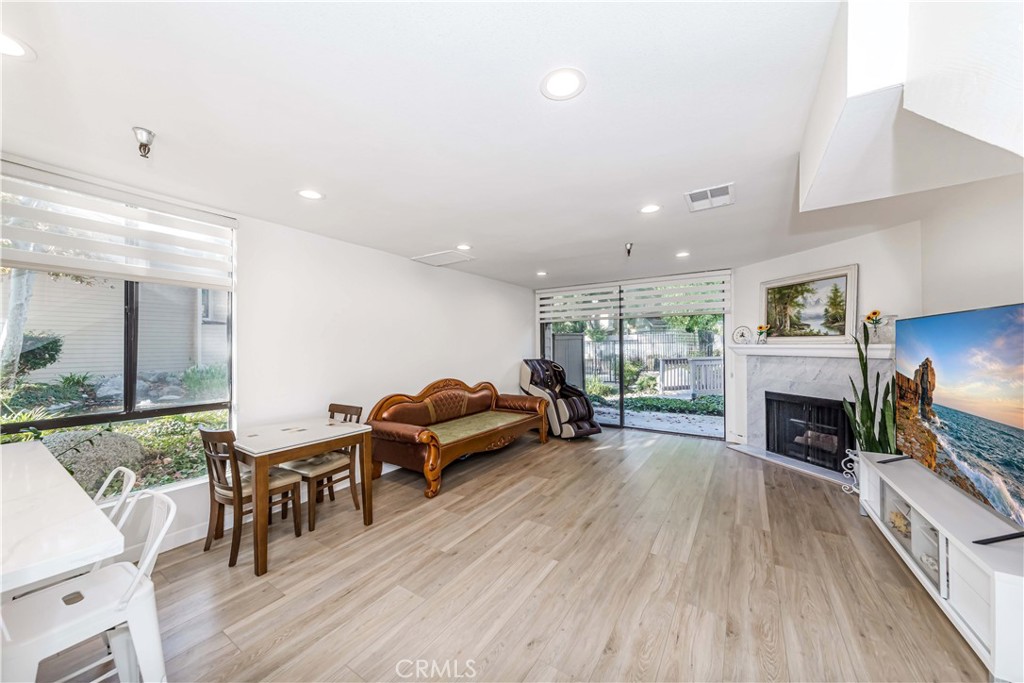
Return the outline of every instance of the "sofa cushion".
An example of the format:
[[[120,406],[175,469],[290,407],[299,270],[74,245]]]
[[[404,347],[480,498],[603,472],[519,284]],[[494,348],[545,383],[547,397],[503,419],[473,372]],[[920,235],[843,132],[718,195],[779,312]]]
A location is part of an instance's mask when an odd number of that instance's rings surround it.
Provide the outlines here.
[[[432,425],[429,429],[437,435],[439,441],[442,445],[455,442],[485,432],[528,419],[532,419],[531,416],[518,413],[495,411],[486,411],[464,417]]]

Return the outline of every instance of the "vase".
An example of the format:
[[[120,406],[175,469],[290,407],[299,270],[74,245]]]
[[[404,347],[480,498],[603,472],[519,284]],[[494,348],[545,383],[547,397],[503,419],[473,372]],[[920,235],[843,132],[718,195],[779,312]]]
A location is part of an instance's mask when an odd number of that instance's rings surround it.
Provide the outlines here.
[[[895,340],[895,321],[898,316],[894,315],[886,315],[882,317],[882,323],[877,326],[877,335],[871,341],[883,344],[892,344]]]

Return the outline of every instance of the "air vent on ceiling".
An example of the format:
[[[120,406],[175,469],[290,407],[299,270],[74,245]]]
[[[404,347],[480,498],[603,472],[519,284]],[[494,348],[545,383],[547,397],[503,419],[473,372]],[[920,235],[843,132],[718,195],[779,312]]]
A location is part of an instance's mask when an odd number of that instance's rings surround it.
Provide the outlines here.
[[[691,212],[720,207],[730,205],[734,203],[734,197],[733,182],[720,186],[687,192],[686,199]]]
[[[412,257],[412,260],[432,266],[443,266],[466,261],[473,260],[474,257],[460,251],[448,250],[415,257]]]

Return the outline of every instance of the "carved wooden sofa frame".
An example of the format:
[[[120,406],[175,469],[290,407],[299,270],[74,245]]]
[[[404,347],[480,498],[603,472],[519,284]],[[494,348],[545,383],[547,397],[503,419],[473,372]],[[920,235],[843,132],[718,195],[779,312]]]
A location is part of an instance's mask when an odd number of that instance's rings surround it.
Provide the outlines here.
[[[380,477],[383,461],[422,472],[427,482],[425,496],[432,499],[440,490],[442,470],[453,461],[467,454],[494,450],[506,446],[528,431],[538,429],[541,444],[548,441],[547,401],[538,397],[502,394],[490,382],[481,382],[472,387],[457,379],[447,378],[433,382],[416,395],[392,394],[381,399],[370,412],[367,424],[373,428],[373,478]],[[445,443],[431,427],[437,428],[445,423],[485,412],[521,414],[523,418]]]

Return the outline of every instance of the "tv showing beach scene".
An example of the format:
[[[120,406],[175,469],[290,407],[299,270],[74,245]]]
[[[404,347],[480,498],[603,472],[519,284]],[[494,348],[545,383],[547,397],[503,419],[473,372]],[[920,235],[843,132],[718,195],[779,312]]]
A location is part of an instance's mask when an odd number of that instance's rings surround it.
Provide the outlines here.
[[[1024,304],[1019,304],[896,321],[897,448],[1017,525],[1024,528]]]

